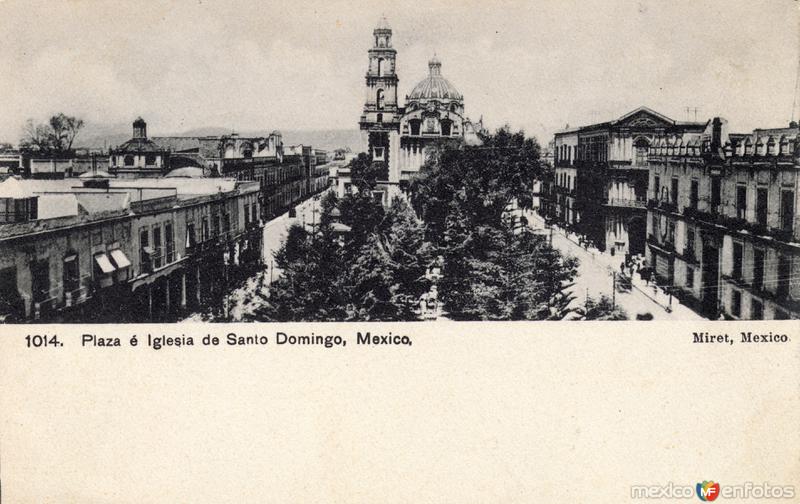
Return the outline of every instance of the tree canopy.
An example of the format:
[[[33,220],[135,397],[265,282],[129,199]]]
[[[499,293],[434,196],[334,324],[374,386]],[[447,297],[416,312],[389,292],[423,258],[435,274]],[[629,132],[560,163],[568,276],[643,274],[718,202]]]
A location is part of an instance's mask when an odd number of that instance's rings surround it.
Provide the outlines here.
[[[449,143],[442,144],[431,156],[419,175],[410,184],[411,197],[414,207],[427,224],[427,236],[444,260],[443,276],[439,288],[449,316],[456,319],[481,320],[559,319],[567,315],[572,297],[569,292],[577,267],[577,259],[563,257],[541,237],[533,234],[524,221],[512,217],[512,212],[531,208],[534,181],[546,168],[540,159],[540,149],[535,139],[525,137],[524,133],[502,128],[493,135],[483,135],[481,146],[467,146]]]
[[[79,118],[60,113],[51,117],[47,123],[35,123],[33,119],[29,119],[24,127],[20,144],[22,149],[34,151],[50,155],[56,155],[71,152],[75,139],[84,125],[84,121]]]
[[[373,197],[376,181],[372,163],[366,155],[360,155],[351,166],[355,190],[340,198],[329,192],[323,199],[319,226],[310,232],[298,226],[291,227],[276,257],[282,275],[271,287],[267,307],[258,314],[258,318],[270,320],[324,321],[329,320],[412,320],[417,318],[414,309],[421,294],[427,291],[430,284],[424,276],[431,259],[430,248],[424,241],[424,227],[407,202],[397,199],[386,209]],[[347,226],[350,232],[337,234],[333,226],[337,221]]]
[[[445,142],[435,148],[419,175],[408,184],[408,198],[395,198],[387,208],[374,196],[381,166],[362,153],[349,166],[353,190],[339,198],[331,194],[325,197],[319,226],[311,231],[292,226],[277,257],[283,275],[271,286],[268,307],[261,315],[269,320],[416,320],[418,300],[432,288],[427,271],[436,262],[444,263],[437,289],[449,318],[461,320],[532,320],[563,319],[569,312],[573,297],[570,292],[578,262],[552,248],[543,236],[536,235],[518,215],[521,210],[530,209],[534,180],[545,168],[539,158],[539,147],[535,140],[505,128],[484,137],[482,146],[469,146],[456,142]],[[346,225],[347,233],[334,232],[336,222]]]

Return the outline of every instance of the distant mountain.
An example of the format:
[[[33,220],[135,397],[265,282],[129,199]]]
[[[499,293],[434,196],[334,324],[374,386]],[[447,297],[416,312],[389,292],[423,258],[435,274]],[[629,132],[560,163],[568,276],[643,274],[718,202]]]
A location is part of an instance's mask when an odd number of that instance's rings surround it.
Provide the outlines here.
[[[310,145],[315,148],[330,150],[349,147],[353,152],[359,152],[361,148],[361,132],[356,129],[298,130],[289,130],[277,129],[283,134],[283,141],[285,145],[295,145],[299,144]],[[76,143],[78,147],[97,148],[107,148],[120,145],[131,138],[132,133],[130,124],[126,123],[107,125],[87,123],[77,138]],[[165,133],[149,130],[148,136],[218,136],[232,133],[229,128],[215,127],[200,127],[177,133]],[[251,130],[249,131],[238,131],[239,135],[245,137],[256,137],[267,136],[272,130]]]
[[[343,129],[341,130],[282,130],[284,144],[288,145],[303,144],[330,151],[335,149],[348,147],[354,152],[361,152],[363,148],[360,129]]]
[[[76,138],[75,143],[77,147],[88,147],[98,149],[105,149],[110,147],[119,145],[130,139],[132,135],[131,123],[105,124],[101,124],[86,122],[84,126]]]

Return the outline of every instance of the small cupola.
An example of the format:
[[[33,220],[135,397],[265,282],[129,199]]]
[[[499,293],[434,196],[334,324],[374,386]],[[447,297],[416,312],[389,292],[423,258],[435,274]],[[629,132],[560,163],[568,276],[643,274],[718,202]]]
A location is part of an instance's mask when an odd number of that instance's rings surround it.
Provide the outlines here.
[[[146,122],[139,116],[133,123],[133,139],[147,139],[146,125],[147,127]]]

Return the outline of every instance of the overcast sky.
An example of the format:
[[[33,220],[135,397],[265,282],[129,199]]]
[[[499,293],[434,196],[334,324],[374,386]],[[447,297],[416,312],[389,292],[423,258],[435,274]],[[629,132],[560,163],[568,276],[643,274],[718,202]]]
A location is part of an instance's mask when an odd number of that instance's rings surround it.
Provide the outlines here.
[[[239,130],[355,128],[363,105],[367,53],[377,21],[385,13],[393,32],[401,97],[427,74],[427,61],[435,52],[443,62],[442,73],[463,93],[469,117],[483,116],[491,128],[506,123],[540,137],[544,144],[555,129],[611,119],[644,104],[675,119],[687,119],[685,107],[699,107],[698,120],[718,115],[728,118],[734,131],[785,125],[791,116],[800,51],[800,2],[793,0],[699,1],[597,0],[370,2],[360,3],[331,0],[302,2],[129,1],[56,1],[0,0],[0,139],[16,141],[26,117],[43,119],[60,110],[99,123],[127,123],[140,114],[148,121],[150,133],[179,131],[204,126],[223,126]]]

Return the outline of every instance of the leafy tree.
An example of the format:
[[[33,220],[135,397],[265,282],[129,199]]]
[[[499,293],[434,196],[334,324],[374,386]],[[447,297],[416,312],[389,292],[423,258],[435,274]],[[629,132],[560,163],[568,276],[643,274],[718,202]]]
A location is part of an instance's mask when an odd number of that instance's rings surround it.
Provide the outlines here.
[[[576,310],[580,320],[606,320],[615,321],[628,320],[628,315],[624,309],[615,305],[607,295],[602,294],[599,299],[587,298],[584,306],[580,307]]]
[[[22,137],[20,141],[20,147],[25,150],[29,150],[49,153],[51,150],[51,142],[49,125],[45,124],[35,124],[33,120],[29,118],[24,127]]]
[[[378,168],[366,154],[362,153],[350,163],[351,180],[355,189],[348,193],[339,201],[339,209],[341,213],[341,222],[350,227],[352,232],[348,233],[344,256],[349,259],[355,258],[361,248],[367,244],[371,233],[379,229],[384,220],[385,214],[382,203],[374,198],[373,193],[377,183]]]
[[[253,315],[258,320],[301,321],[322,321],[345,320],[347,311],[348,293],[345,283],[346,263],[341,260],[341,246],[332,228],[331,210],[325,211],[324,206],[320,224],[315,232],[310,233],[297,226],[291,227],[281,248],[276,256],[282,275],[269,286],[267,304]]]
[[[357,157],[352,160],[349,165],[351,182],[358,190],[370,191],[376,187],[379,174],[381,170],[379,162],[373,162],[370,156],[365,153],[360,153]]]
[[[78,118],[60,113],[51,117],[49,123],[52,134],[52,143],[56,151],[71,151],[73,143],[78,133],[84,125],[84,121]]]
[[[20,142],[21,148],[47,154],[63,154],[71,152],[74,141],[84,124],[84,120],[60,113],[51,117],[46,124],[37,124],[31,118],[25,124]]]
[[[568,307],[573,298],[569,293],[577,266],[577,259],[563,257],[541,237],[535,235],[525,226],[516,226],[508,216],[512,207],[530,208],[534,180],[546,168],[539,160],[539,147],[534,139],[526,138],[522,132],[513,133],[504,127],[493,135],[484,135],[482,146],[467,146],[444,143],[429,158],[420,175],[410,185],[412,203],[427,225],[427,236],[444,258],[443,276],[440,291],[447,310],[451,317],[464,320],[562,319],[569,311]]]
[[[291,227],[276,257],[282,275],[269,288],[269,295],[264,307],[255,312],[256,320],[307,321],[348,320],[413,320],[417,317],[414,311],[418,298],[431,287],[424,274],[430,262],[430,249],[424,242],[424,226],[416,217],[408,204],[401,200],[395,200],[380,222],[375,223],[371,229],[363,228],[364,237],[359,239],[362,244],[353,252],[348,251],[356,242],[349,238],[342,242],[333,231],[333,212],[337,198],[330,196],[323,199],[320,223],[316,232],[310,233],[297,226]],[[354,201],[346,197],[338,202]]]
[[[447,249],[445,256],[445,264],[441,286],[443,300],[451,317],[462,320],[562,320],[569,312],[569,305],[573,299],[570,290],[577,267],[577,259],[563,256],[549,245],[543,237],[535,235],[527,229],[515,230],[509,226],[500,227],[480,226],[465,236],[462,245]]]
[[[493,135],[482,136],[483,146],[468,146],[445,142],[432,152],[418,177],[410,183],[411,201],[416,211],[428,226],[428,239],[438,246],[443,243],[448,215],[457,208],[463,211],[471,226],[484,225],[499,227],[503,216],[510,206],[515,203],[522,208],[531,208],[534,179],[543,171],[538,143],[533,138],[526,138],[522,132],[513,133],[507,128],[502,128]]]
[[[430,288],[430,283],[425,276],[427,268],[431,261],[431,251],[429,245],[424,242],[424,227],[404,200],[396,198],[392,203],[381,226],[371,234],[357,256],[350,270],[350,275],[352,279],[354,302],[358,310],[357,316],[358,320],[412,320],[418,318],[414,312],[419,297]]]

